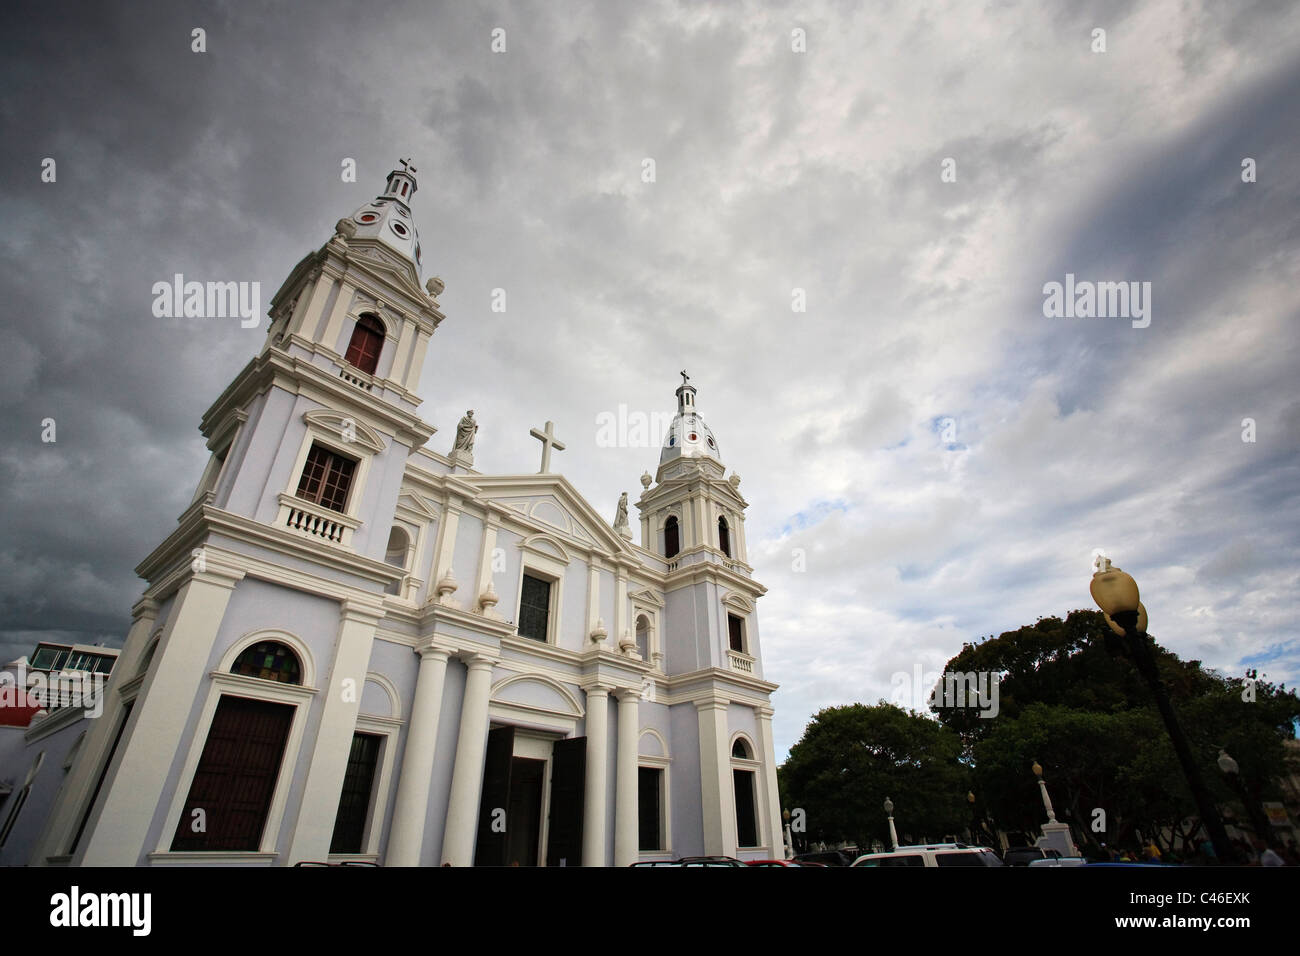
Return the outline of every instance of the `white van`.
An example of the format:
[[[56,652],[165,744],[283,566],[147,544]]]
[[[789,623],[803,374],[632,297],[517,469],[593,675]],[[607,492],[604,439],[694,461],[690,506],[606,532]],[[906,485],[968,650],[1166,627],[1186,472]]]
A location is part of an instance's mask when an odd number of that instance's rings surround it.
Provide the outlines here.
[[[867,854],[858,857],[851,866],[858,867],[909,866],[914,867],[961,867],[1004,866],[1003,862],[991,849],[955,843],[901,846],[890,852]]]

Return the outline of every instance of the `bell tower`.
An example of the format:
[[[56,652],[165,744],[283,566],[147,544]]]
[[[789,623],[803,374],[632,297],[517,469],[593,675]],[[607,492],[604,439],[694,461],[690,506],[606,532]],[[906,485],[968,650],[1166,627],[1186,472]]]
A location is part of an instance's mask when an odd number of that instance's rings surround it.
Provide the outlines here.
[[[417,188],[416,169],[408,159],[388,174],[384,191],[335,224],[333,238],[298,262],[271,301],[269,326],[263,346],[203,417],[200,427],[213,454],[194,499],[316,542],[383,561],[406,458],[435,432],[415,414],[421,400],[416,393],[430,339],[444,317],[436,299],[444,285],[437,277],[420,286],[423,250],[410,205]]]
[[[681,384],[676,390],[677,412],[670,425],[653,484],[644,476],[645,491],[636,504],[640,512],[643,547],[667,562],[667,602],[707,599],[710,606],[728,605],[725,617],[720,613],[695,618],[692,627],[706,623],[710,633],[694,646],[708,648],[707,659],[673,661],[670,647],[668,666],[678,673],[700,666],[723,667],[733,666],[757,676],[757,631],[753,602],[765,589],[752,579],[746,551],[744,520],[747,503],[739,492],[739,475],[726,476],[716,438],[698,410],[696,388],[684,370]],[[693,594],[695,588],[704,588],[705,594]]]

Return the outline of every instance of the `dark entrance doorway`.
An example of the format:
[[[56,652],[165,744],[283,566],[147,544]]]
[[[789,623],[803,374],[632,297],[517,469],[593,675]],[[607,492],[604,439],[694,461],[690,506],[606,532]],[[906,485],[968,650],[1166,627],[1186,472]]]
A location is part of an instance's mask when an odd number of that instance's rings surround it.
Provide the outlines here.
[[[536,866],[538,862],[541,814],[546,761],[520,757],[511,757],[510,787],[507,805],[506,866]]]
[[[543,814],[546,809],[545,790],[547,760],[515,755],[515,727],[492,728],[488,738],[474,862],[476,866],[535,866],[539,864]],[[569,738],[552,744],[550,809],[546,853],[547,866],[580,865],[581,855],[585,750],[586,738]]]
[[[735,769],[733,775],[737,824],[737,844],[742,847],[752,847],[758,845],[754,784],[754,773],[750,771]]]
[[[295,709],[292,705],[221,695],[171,846],[172,851],[258,851]],[[205,823],[201,829],[193,822],[200,819]]]

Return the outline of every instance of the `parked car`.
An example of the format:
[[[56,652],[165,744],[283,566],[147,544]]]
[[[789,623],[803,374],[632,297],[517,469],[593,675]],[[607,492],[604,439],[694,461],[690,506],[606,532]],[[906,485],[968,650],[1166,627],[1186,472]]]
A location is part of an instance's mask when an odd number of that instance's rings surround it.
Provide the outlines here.
[[[685,867],[746,867],[745,863],[737,859],[725,856],[698,856],[696,857],[685,857],[677,861],[678,865]]]
[[[814,867],[825,868],[827,864],[808,861],[766,859],[768,860],[756,860],[746,861],[747,865],[753,867]]]
[[[859,855],[856,847],[844,848],[846,849],[812,852],[795,855],[795,861],[802,863],[817,863],[827,866],[838,866],[847,867],[852,865],[855,858]]]
[[[1057,859],[1062,858],[1060,853],[1057,849],[1027,846],[1007,848],[1002,857],[1004,863],[1009,866],[1027,866],[1034,860]]]
[[[681,858],[674,860],[639,861],[629,865],[632,867],[746,867],[745,863],[737,859],[724,856],[696,856]]]
[[[1005,865],[990,848],[955,843],[902,846],[892,851],[862,855],[853,862],[853,867],[951,867],[956,866],[995,867]]]

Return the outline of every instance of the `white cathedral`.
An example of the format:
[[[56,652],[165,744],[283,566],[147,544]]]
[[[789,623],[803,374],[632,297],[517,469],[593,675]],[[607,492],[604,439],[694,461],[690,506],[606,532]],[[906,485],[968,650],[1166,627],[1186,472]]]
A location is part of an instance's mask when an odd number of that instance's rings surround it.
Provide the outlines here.
[[[540,472],[485,476],[472,467],[476,422],[468,412],[445,453],[428,447],[435,429],[417,417],[417,388],[430,340],[442,320],[439,278],[420,286],[422,252],[411,209],[416,171],[404,160],[380,196],[337,224],[335,236],[296,266],[272,301],[266,343],[206,412],[200,425],[212,458],[179,525],[136,570],[147,583],[96,720],[48,714],[45,735],[27,730],[26,758],[48,777],[2,862],[54,865],[249,864],[367,861],[388,865],[616,865],[702,854],[755,859],[784,856],[772,731],[771,682],[764,680],[755,606],[763,591],[746,559],[745,502],[696,406],[696,389],[683,374],[674,417],[654,475],[641,477],[640,545],[633,542],[624,496],[612,525],[563,476],[551,472],[552,425],[532,433],[543,442]]]

